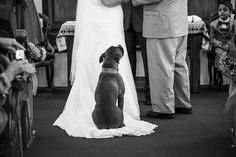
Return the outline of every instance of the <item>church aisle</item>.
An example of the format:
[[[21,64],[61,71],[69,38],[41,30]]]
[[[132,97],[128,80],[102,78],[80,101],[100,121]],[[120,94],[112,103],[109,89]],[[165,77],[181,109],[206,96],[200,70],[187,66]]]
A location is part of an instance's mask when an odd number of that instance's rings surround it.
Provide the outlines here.
[[[146,118],[145,113],[152,107],[144,105],[143,99],[144,95],[142,90],[138,90],[138,94],[140,101],[141,115],[141,119],[157,124],[158,126],[154,134],[138,137],[127,136],[110,139],[96,139],[74,138],[70,137],[62,130],[52,125],[55,120],[61,112],[65,103],[68,93],[68,91],[64,89],[56,89],[55,93],[47,93],[39,92],[34,99],[34,127],[36,131],[36,137],[30,148],[24,150],[24,157],[79,157],[91,157],[95,156],[108,157],[118,156],[125,157],[177,157],[200,157],[234,157],[236,154],[236,149],[230,148],[231,142],[229,131],[230,121],[228,115],[223,114],[224,104],[227,94],[227,89],[215,90],[202,89],[199,94],[192,94],[191,96],[193,108],[193,115],[188,115],[176,114],[175,119],[156,119]]]

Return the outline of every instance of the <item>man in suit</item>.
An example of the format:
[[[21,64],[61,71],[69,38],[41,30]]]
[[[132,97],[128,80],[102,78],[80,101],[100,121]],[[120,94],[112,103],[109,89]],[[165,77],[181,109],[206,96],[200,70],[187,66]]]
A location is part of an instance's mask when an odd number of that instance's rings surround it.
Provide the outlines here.
[[[147,53],[148,57],[149,79],[151,95],[152,107],[152,111],[147,112],[147,116],[151,117],[160,118],[174,118],[175,112],[186,113],[192,113],[192,109],[190,101],[189,74],[187,65],[185,60],[186,56],[187,42],[188,27],[187,12],[187,0],[132,0],[133,6],[144,5],[143,30],[143,35],[147,40]]]
[[[149,84],[148,69],[147,58],[146,43],[146,39],[142,36],[143,22],[143,6],[139,6],[135,7],[133,6],[131,1],[127,2],[129,3],[122,3],[122,7],[124,15],[124,22],[125,38],[128,54],[131,66],[132,72],[134,78],[135,80],[136,74],[136,48],[137,42],[139,43],[141,51],[145,75],[145,102],[146,105],[151,105],[150,91]]]

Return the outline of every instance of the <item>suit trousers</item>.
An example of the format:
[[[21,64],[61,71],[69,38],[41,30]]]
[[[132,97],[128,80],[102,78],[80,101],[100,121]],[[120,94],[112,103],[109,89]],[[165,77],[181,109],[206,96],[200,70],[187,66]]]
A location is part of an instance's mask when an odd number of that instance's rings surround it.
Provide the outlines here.
[[[146,99],[150,99],[149,79],[148,68],[147,58],[146,41],[146,37],[145,39],[142,35],[142,32],[136,32],[131,25],[128,30],[125,31],[125,39],[128,53],[129,61],[130,59],[131,68],[134,79],[135,79],[136,75],[136,62],[137,64],[136,55],[136,48],[137,42],[139,43],[141,51],[143,62],[144,71],[145,75],[145,85],[144,89],[145,91],[145,95]]]
[[[167,113],[175,113],[175,107],[181,107],[185,108],[187,107],[191,107],[190,98],[189,75],[188,69],[186,61],[187,41],[187,35],[182,37],[162,38],[147,38],[147,54],[148,58],[149,78],[151,97],[152,104],[152,108],[154,112]]]

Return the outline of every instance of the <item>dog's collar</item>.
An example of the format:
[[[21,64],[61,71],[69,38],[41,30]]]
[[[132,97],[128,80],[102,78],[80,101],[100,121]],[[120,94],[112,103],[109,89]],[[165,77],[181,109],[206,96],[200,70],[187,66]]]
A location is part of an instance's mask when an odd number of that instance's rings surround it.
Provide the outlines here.
[[[119,69],[109,68],[102,68],[102,72],[111,73],[119,73],[118,70]]]

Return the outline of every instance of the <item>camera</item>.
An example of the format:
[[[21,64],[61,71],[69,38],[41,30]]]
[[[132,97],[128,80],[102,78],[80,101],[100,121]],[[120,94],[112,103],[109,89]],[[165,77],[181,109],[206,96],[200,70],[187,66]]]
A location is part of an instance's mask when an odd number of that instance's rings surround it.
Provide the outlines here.
[[[24,50],[16,50],[15,55],[16,60],[25,60],[25,54]]]

